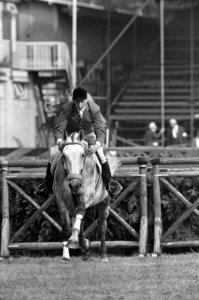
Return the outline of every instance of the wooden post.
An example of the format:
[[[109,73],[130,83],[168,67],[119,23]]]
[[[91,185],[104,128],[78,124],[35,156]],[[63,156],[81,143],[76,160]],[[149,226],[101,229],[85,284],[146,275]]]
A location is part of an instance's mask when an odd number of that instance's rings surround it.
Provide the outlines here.
[[[10,227],[9,220],[9,201],[8,186],[6,177],[8,170],[8,163],[7,161],[3,161],[1,164],[2,178],[2,218],[1,237],[1,257],[8,257],[9,255],[8,245],[9,243],[9,231]]]
[[[138,164],[139,164],[140,184],[140,195],[141,215],[140,228],[139,247],[139,255],[142,256],[147,254],[147,249],[148,229],[148,221],[147,202],[147,173],[146,169],[147,165],[147,159],[144,157],[139,157],[137,160]]]
[[[160,188],[159,179],[158,174],[159,176],[159,163],[160,165],[159,159],[152,159],[151,164],[152,162],[153,168],[153,189],[154,209],[154,244],[153,253],[158,255],[159,254],[161,253],[161,249],[160,245],[162,230],[161,210]]]

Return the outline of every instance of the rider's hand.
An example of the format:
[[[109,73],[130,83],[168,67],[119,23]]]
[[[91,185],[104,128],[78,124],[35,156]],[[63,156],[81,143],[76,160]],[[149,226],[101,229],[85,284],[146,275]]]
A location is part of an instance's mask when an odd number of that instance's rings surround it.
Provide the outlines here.
[[[97,141],[95,145],[91,145],[89,148],[89,154],[95,153],[100,147],[101,145],[99,141]]]
[[[60,138],[58,138],[56,144],[58,146],[59,150],[62,145],[63,144],[63,140]]]

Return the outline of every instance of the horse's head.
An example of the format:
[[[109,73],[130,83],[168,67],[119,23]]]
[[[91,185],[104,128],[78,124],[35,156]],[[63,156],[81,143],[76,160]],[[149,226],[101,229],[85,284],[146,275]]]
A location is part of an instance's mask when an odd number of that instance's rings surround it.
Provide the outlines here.
[[[81,186],[82,180],[82,173],[85,160],[86,153],[85,145],[82,139],[83,139],[83,132],[80,131],[79,133],[73,133],[69,136],[67,137],[66,141],[63,145],[61,150],[62,154],[62,161],[64,169],[67,175],[67,179],[69,182],[69,186],[72,192],[76,194]]]

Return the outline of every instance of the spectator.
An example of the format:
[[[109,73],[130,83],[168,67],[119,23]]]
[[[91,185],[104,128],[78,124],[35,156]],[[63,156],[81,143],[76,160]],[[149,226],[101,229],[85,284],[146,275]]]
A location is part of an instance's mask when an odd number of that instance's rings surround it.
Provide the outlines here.
[[[194,136],[192,143],[192,147],[197,148],[199,148],[199,131],[198,129],[195,138]]]
[[[160,138],[162,134],[164,131],[164,129],[161,129],[158,133],[158,128],[155,122],[150,122],[148,126],[148,130],[146,132],[144,136],[145,144],[147,146],[159,146],[160,142]]]
[[[186,142],[187,134],[184,129],[184,127],[179,125],[177,122],[177,120],[172,118],[172,119],[169,120],[169,123],[170,127],[167,132],[167,145],[178,145],[182,144]]]

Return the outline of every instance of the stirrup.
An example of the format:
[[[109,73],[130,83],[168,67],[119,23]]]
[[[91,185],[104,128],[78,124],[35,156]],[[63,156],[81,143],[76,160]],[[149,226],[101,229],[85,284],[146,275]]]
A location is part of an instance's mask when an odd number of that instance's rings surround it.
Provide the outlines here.
[[[113,180],[111,180],[109,184],[109,190],[113,196],[115,196],[119,194],[122,190],[123,188],[117,181]]]

